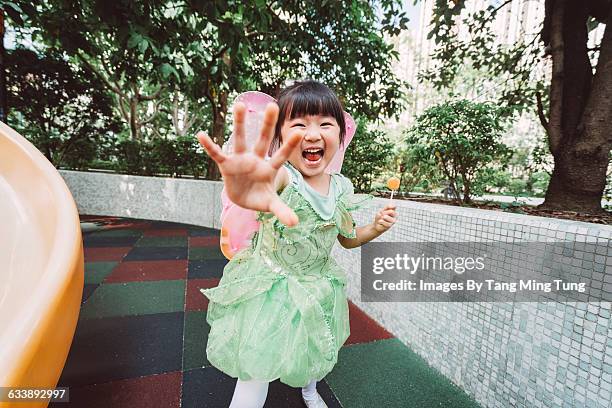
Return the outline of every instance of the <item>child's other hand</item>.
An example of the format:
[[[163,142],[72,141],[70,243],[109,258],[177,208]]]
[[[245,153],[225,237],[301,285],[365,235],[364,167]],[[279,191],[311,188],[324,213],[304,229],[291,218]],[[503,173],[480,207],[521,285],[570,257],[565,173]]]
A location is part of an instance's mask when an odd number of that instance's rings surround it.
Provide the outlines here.
[[[300,142],[303,135],[297,132],[284,143],[267,162],[264,158],[274,134],[274,130],[278,115],[278,106],[270,103],[265,110],[261,134],[252,151],[247,151],[245,140],[245,120],[246,106],[242,103],[237,103],[234,108],[234,154],[225,154],[218,145],[211,140],[209,136],[202,132],[197,133],[199,141],[209,155],[218,165],[224,181],[227,194],[230,200],[241,207],[259,211],[272,212],[283,223],[289,226],[297,225],[298,217],[279,197],[275,190],[275,178],[282,165],[288,158],[291,152]]]
[[[388,204],[376,214],[374,222],[374,227],[378,232],[382,233],[386,231],[391,228],[396,221],[396,217],[397,215],[395,210],[396,206],[392,204]]]

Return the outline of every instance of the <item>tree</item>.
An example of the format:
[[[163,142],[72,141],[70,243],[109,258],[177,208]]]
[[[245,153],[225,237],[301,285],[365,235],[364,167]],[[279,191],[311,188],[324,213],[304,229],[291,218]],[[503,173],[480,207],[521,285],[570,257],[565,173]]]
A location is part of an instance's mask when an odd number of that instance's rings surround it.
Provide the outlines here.
[[[504,46],[497,43],[492,28],[492,23],[500,10],[513,2],[508,0],[467,16],[463,21],[469,32],[469,40],[460,40],[456,29],[466,2],[461,0],[450,3],[443,0],[436,0],[432,27],[429,37],[435,39],[437,46],[434,58],[440,65],[423,75],[439,86],[449,86],[458,71],[465,63],[487,71],[492,78],[497,78],[503,88],[500,101],[510,112],[525,109],[535,109],[547,134],[549,149],[554,158],[554,167],[542,208],[595,212],[602,212],[601,200],[605,185],[612,139],[610,135],[612,131],[608,118],[612,116],[612,29],[609,23],[612,16],[612,0],[569,1],[565,0],[546,0],[540,35],[530,39],[526,37],[514,44]],[[552,61],[551,80],[533,77],[541,63],[542,56],[550,56]],[[603,40],[594,50],[587,45],[589,32],[600,24],[605,24]]]
[[[34,51],[18,49],[7,54],[8,102],[12,109],[9,116],[9,123],[38,147],[48,160],[58,167],[64,165],[78,169],[85,168],[96,155],[96,151],[99,140],[109,132],[117,130],[117,125],[112,113],[112,102],[103,90],[103,86],[89,71],[81,72],[57,55],[39,55]],[[82,79],[89,77],[90,81]]]
[[[171,47],[173,38],[181,34],[173,23],[172,3],[120,1],[106,2],[95,0],[78,1],[52,0],[40,3],[32,22],[36,39],[57,52],[66,54],[95,74],[115,100],[114,107],[127,125],[132,139],[139,139],[143,128],[157,116],[161,101],[161,93],[178,73],[175,67],[175,53],[184,56]]]
[[[133,138],[138,138],[142,128],[154,121],[166,92],[171,96],[177,89],[193,107],[204,98],[208,101],[211,112],[211,137],[220,145],[224,141],[230,93],[251,89],[276,90],[288,79],[307,76],[327,82],[343,96],[349,109],[371,119],[392,114],[400,108],[403,85],[390,71],[390,60],[397,56],[383,40],[383,33],[395,33],[407,23],[399,0],[365,1],[348,2],[339,0],[308,3],[296,0],[280,2],[259,0],[251,2],[231,0],[212,1],[192,0],[149,2],[85,0],[77,3],[64,0],[48,0],[41,5],[34,20],[39,40],[78,59],[96,73],[115,96],[118,110],[129,125]],[[212,162],[209,176],[218,175],[216,166]]]
[[[346,2],[339,0],[306,3],[299,1],[268,2],[260,0],[253,2],[207,2],[199,11],[219,28],[215,37],[217,61],[211,62],[213,69],[198,68],[206,81],[206,95],[211,104],[213,120],[212,139],[219,144],[223,143],[229,93],[233,90],[247,90],[258,89],[275,96],[287,79],[308,78],[321,80],[331,86],[344,100],[347,110],[372,120],[394,114],[401,107],[404,84],[392,74],[390,61],[398,55],[383,40],[384,33],[395,33],[407,23],[407,18],[401,10],[401,2],[395,0]],[[380,8],[382,19],[377,16],[375,6]],[[212,161],[210,172],[218,170]]]
[[[455,199],[460,203],[471,203],[472,183],[486,167],[495,161],[503,162],[509,158],[511,151],[500,141],[504,128],[499,109],[489,103],[476,103],[466,100],[456,100],[431,107],[418,117],[415,125],[407,132],[406,143],[419,160],[427,162],[437,159],[439,168],[447,179],[455,194]],[[463,190],[463,199],[459,193],[459,181]]]
[[[4,46],[5,24],[5,14],[12,22],[12,23],[20,26],[25,24],[21,14],[27,14],[31,15],[34,13],[34,9],[32,5],[25,3],[20,6],[17,2],[6,0],[0,0],[0,121],[5,122],[5,124],[8,114],[7,94],[6,83],[6,71],[5,67],[6,59],[6,51]]]

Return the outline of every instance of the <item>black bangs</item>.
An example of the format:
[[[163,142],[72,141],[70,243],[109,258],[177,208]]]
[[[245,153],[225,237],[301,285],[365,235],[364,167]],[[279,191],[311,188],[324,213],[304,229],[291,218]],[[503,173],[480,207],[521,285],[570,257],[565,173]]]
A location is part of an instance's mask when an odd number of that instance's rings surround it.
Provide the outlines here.
[[[278,96],[279,114],[274,137],[270,151],[276,150],[280,145],[280,130],[284,121],[309,115],[322,115],[334,117],[340,128],[340,144],[343,144],[346,132],[346,127],[343,108],[341,103],[335,93],[325,85],[317,81],[308,80],[310,81],[297,81],[292,85],[282,90]]]

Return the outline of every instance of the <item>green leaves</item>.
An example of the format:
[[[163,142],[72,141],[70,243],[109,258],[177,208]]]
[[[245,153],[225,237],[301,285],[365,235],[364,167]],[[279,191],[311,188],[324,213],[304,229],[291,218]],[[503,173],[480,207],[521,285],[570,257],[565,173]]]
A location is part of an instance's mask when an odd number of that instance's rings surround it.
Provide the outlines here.
[[[357,132],[347,149],[342,169],[342,173],[352,180],[356,190],[362,192],[370,192],[372,187],[373,180],[381,174],[386,164],[392,156],[392,151],[393,145],[382,131],[366,129],[367,124],[363,119],[358,122]]]
[[[80,169],[86,168],[98,153],[99,144],[108,132],[116,130],[116,123],[112,114],[112,102],[103,91],[103,86],[90,71],[78,69],[58,55],[47,53],[41,55],[28,49],[9,50],[6,56],[7,82],[12,85],[8,88],[9,124],[35,144],[54,165]]]
[[[135,47],[141,42],[142,38],[141,34],[137,32],[133,32],[130,36],[128,42],[127,41],[128,48],[133,48]]]
[[[459,1],[454,4],[445,0],[436,0],[428,39],[433,39],[436,45],[433,55],[435,67],[419,74],[421,80],[431,81],[437,89],[461,87],[462,78],[457,78],[466,71],[471,69],[477,71],[481,77],[480,86],[484,83],[497,91],[493,97],[497,99],[498,104],[506,108],[503,113],[509,116],[535,107],[535,89],[548,88],[548,81],[543,72],[542,49],[539,43],[539,30],[528,31],[515,39],[504,40],[496,31],[494,21],[503,7],[510,7],[507,2],[469,13],[462,13],[465,9],[464,1]],[[458,32],[464,33],[459,37]]]
[[[167,79],[168,78],[172,75],[174,75],[178,81],[180,78],[178,71],[171,65],[167,63],[163,63],[159,68],[161,73],[162,73],[163,78]]]
[[[105,92],[113,98],[110,104],[123,120],[123,133],[131,132],[132,137],[147,139],[169,134],[168,129],[157,129],[153,124],[166,126],[177,117],[170,92],[178,92],[187,99],[190,109],[208,114],[215,112],[214,121],[223,120],[235,93],[255,89],[274,94],[287,79],[310,77],[326,83],[336,91],[350,113],[376,122],[401,111],[408,86],[393,74],[391,65],[399,56],[384,38],[404,28],[408,21],[400,0],[382,0],[374,5],[370,0],[310,2],[268,2],[261,0],[246,2],[237,0],[152,2],[85,0],[74,2],[62,0],[48,0],[37,5],[29,21],[36,43],[65,56],[74,64],[84,67],[104,84]],[[210,131],[214,124],[206,123]]]
[[[443,103],[430,108],[417,118],[416,125],[406,133],[406,143],[415,158],[427,162],[434,161],[447,179],[452,183],[460,181],[464,188],[464,199],[469,200],[471,184],[478,177],[478,173],[485,171],[488,166],[494,163],[504,163],[508,161],[512,152],[500,141],[504,128],[497,106],[486,103],[476,103],[463,99]]]

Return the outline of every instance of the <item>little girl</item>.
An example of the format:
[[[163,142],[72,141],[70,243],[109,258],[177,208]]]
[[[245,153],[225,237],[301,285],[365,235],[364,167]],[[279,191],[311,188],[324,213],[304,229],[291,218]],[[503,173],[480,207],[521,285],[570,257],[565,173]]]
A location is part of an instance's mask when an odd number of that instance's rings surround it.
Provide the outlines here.
[[[342,106],[336,95],[327,86],[315,81],[298,82],[280,92],[277,106],[271,103],[266,107],[261,135],[252,152],[247,151],[244,134],[245,106],[239,102],[234,109],[234,153],[228,156],[206,135],[200,132],[197,137],[210,156],[219,166],[228,196],[238,206],[259,211],[260,228],[250,247],[236,254],[226,266],[218,287],[201,290],[210,299],[206,320],[211,325],[206,352],[211,364],[231,377],[238,378],[230,408],[261,408],[265,402],[269,382],[277,379],[293,387],[302,387],[303,400],[309,408],[327,407],[316,390],[316,383],[332,370],[337,361],[338,351],[350,334],[348,304],[345,291],[346,275],[330,255],[335,239],[345,248],[357,247],[379,236],[393,225],[396,219],[395,206],[389,205],[377,213],[373,223],[356,228],[350,212],[363,206],[367,200],[354,195],[352,183],[340,173],[328,174],[324,171],[345,137],[345,123]],[[269,150],[271,159],[264,160]]]

